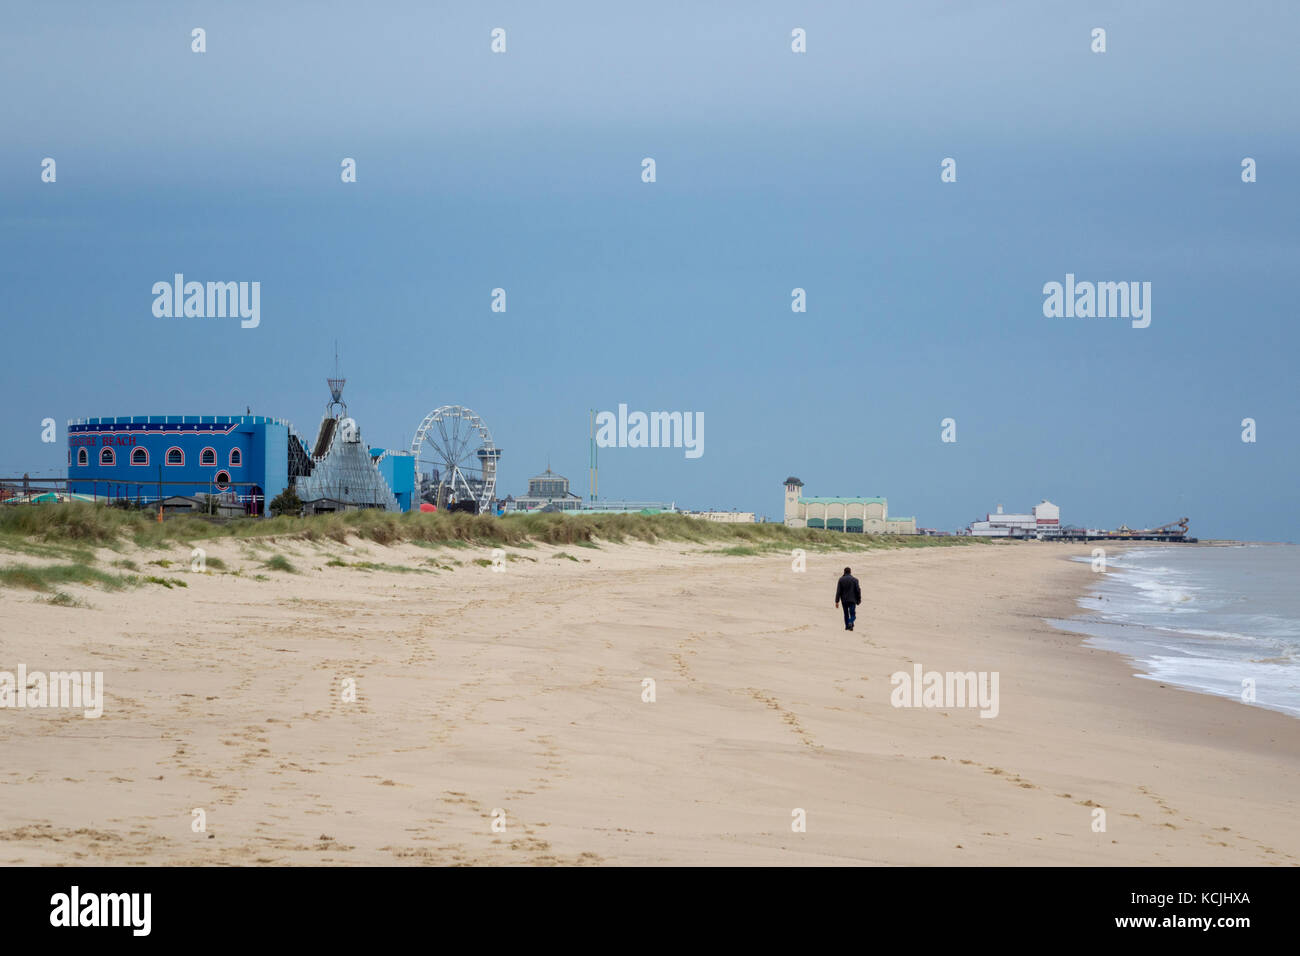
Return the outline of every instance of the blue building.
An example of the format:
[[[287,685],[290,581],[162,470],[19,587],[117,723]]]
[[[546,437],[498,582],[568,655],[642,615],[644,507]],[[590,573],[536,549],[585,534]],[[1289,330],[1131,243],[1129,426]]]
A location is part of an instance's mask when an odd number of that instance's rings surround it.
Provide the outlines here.
[[[287,421],[263,416],[142,416],[80,419],[68,422],[68,491],[97,499],[122,500],[173,507],[172,498],[194,499],[198,495],[218,496],[221,513],[265,514],[267,503],[292,485],[309,513],[369,508],[408,512],[416,503],[416,459],[412,452],[370,448],[362,443],[359,425],[349,417],[341,396],[346,381],[336,373],[328,382],[331,397],[313,445],[308,446]]]
[[[378,469],[397,500],[399,508],[403,512],[411,510],[415,496],[416,476],[416,459],[414,454],[409,451],[397,451],[371,447],[370,454]],[[414,504],[418,507],[418,501]]]
[[[267,503],[301,478],[304,492],[320,484],[341,508],[355,505],[344,487],[334,492],[338,474],[349,474],[336,465],[343,447],[326,440],[316,457],[288,422],[264,416],[180,416],[160,415],[79,419],[68,423],[68,491],[106,500],[126,499],[147,505],[178,496],[216,495],[226,502],[236,502],[249,514],[263,514]],[[415,484],[415,460],[411,453],[366,447],[352,469],[385,494],[369,496],[382,499],[365,503],[398,511],[411,510]]]
[[[68,423],[68,474],[70,491],[100,498],[155,502],[161,498],[213,494],[237,498],[251,514],[261,514],[266,501],[278,495],[309,462],[305,447],[286,421],[262,416],[179,416],[162,415],[80,419]]]

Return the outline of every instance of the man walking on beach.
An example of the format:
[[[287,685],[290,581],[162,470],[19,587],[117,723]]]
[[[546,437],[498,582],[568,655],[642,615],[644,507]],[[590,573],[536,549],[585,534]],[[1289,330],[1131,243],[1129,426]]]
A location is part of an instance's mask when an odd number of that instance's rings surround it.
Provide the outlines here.
[[[856,617],[856,606],[861,603],[861,592],[859,582],[851,573],[851,568],[845,567],[843,576],[838,580],[835,598],[835,605],[838,609],[843,604],[843,613],[845,624],[845,630],[853,631]]]

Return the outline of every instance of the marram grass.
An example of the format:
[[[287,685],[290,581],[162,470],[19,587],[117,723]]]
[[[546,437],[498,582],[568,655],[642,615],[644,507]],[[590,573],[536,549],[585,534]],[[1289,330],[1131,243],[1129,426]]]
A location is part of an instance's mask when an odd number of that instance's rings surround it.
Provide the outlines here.
[[[679,514],[600,514],[596,515],[526,514],[499,517],[458,513],[393,513],[369,510],[306,517],[238,518],[220,522],[185,516],[171,517],[160,523],[152,514],[88,503],[0,506],[0,542],[9,537],[55,545],[117,547],[130,543],[143,547],[208,540],[292,539],[345,541],[350,537],[387,545],[405,542],[430,545],[462,546],[466,544],[527,546],[534,543],[591,546],[597,541],[684,542],[719,545],[735,555],[789,548],[848,551],[906,547],[962,546],[986,542],[984,538],[854,534],[814,529],[793,529],[777,523],[717,523]]]

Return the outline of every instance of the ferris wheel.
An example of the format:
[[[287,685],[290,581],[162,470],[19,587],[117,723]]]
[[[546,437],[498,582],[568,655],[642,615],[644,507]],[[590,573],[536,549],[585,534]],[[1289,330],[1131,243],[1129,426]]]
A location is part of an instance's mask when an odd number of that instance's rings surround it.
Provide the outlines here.
[[[441,509],[473,502],[475,513],[490,512],[494,501],[497,466],[500,454],[485,423],[472,409],[457,405],[446,405],[435,409],[424,418],[416,432],[410,449],[415,458],[421,498]]]

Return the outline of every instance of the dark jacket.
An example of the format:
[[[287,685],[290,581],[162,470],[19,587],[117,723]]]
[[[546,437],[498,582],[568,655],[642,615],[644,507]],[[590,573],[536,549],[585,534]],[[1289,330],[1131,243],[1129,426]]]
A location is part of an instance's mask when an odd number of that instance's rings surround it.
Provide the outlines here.
[[[836,602],[856,605],[861,604],[861,591],[858,579],[850,574],[845,574],[839,578],[836,591]]]

